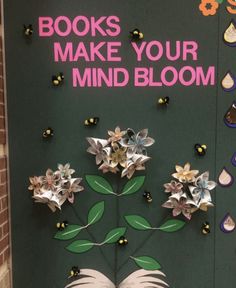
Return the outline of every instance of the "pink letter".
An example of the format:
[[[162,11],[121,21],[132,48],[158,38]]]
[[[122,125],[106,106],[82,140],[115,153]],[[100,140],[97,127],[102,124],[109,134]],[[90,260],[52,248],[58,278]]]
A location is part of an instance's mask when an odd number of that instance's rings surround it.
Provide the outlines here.
[[[128,71],[124,68],[114,68],[114,77],[113,79],[114,87],[122,87],[126,86],[129,80],[129,75]],[[121,80],[120,79],[122,75],[123,77],[123,81]],[[121,76],[119,74],[120,72]],[[118,81],[120,80],[120,82]]]
[[[197,68],[196,66],[196,85],[199,86],[200,86],[202,81],[203,86],[205,86],[209,85],[209,81],[211,86],[213,86],[215,83],[215,67],[213,66],[209,66],[206,76],[204,75],[203,68],[198,66]]]
[[[187,86],[191,86],[196,79],[196,75],[195,70],[193,67],[189,66],[184,66],[179,72],[179,80],[182,85]],[[190,72],[190,79],[188,81],[184,79],[184,73],[186,72]]]
[[[105,61],[105,59],[103,55],[99,52],[99,50],[103,45],[104,47],[105,42],[101,42],[96,45],[95,46],[94,42],[90,42],[90,56],[91,60],[90,58],[91,61],[95,61],[95,56],[96,56],[100,59],[98,60]]]
[[[84,36],[89,32],[90,26],[89,19],[88,21],[87,17],[83,16],[78,16],[76,17],[75,17],[73,21],[72,26],[74,33],[78,36]],[[84,22],[83,25],[84,23],[84,27],[81,32],[80,30],[79,32],[78,28],[78,22],[80,21]]]
[[[138,87],[142,86],[141,87],[147,86],[149,82],[149,80],[148,76],[149,72],[148,68],[138,68],[136,67],[134,71],[134,86]],[[141,80],[143,81],[140,81]]]
[[[167,59],[171,61],[175,61],[175,60],[179,59],[180,55],[180,41],[176,41],[176,49],[175,56],[172,56],[170,50],[171,50],[170,45],[170,41],[167,41],[166,44],[166,55]]]
[[[61,44],[59,42],[55,42],[54,45],[54,61],[57,62],[61,61],[64,62],[68,61],[72,62],[73,60],[73,49],[72,42],[67,42],[66,45],[64,49],[64,51],[62,51]]]
[[[60,36],[65,37],[63,36],[68,36],[70,34],[71,30],[71,23],[68,17],[64,16],[61,16],[57,17],[54,23],[54,28],[56,33]],[[59,22],[60,22],[63,21],[66,23],[66,30],[64,32],[59,29]]]
[[[142,59],[142,53],[144,48],[146,44],[146,43],[144,40],[140,46],[136,46],[138,45],[134,42],[131,43],[131,44],[135,51],[137,55],[137,61],[141,61]]]
[[[152,41],[148,43],[146,49],[146,54],[149,60],[153,61],[157,61],[162,57],[163,53],[163,48],[162,44],[158,41]],[[151,50],[153,46],[156,46],[158,48],[158,52],[156,56],[152,56],[151,54]]]
[[[54,34],[54,30],[52,26],[53,24],[53,19],[50,17],[39,17],[39,36],[44,37],[49,37],[53,35]]]
[[[106,21],[106,22],[108,26],[108,27],[113,28],[113,32],[111,29],[106,29],[106,31],[107,35],[111,36],[115,37],[113,36],[118,36],[120,34],[121,30],[120,26],[117,24],[115,24],[120,22],[120,19],[116,16],[109,16]],[[114,24],[112,20],[114,20],[115,23]]]
[[[98,87],[102,87],[102,80],[104,81],[107,87],[112,87],[112,68],[108,68],[108,76],[105,74],[102,68],[98,68],[97,71],[97,81]]]
[[[198,44],[194,41],[184,41],[183,44],[183,60],[187,60],[187,55],[190,54],[192,55],[192,59],[195,61],[196,61],[198,56],[196,50],[197,52],[198,46]]]
[[[153,68],[149,68],[149,86],[152,87],[158,87],[162,86],[162,83],[160,82],[154,82]]]
[[[100,24],[107,18],[106,16],[102,16],[96,21],[95,22],[95,17],[91,17],[91,34],[92,36],[96,36],[96,30],[103,36],[107,36],[107,35],[104,30],[100,27]]]
[[[119,51],[119,49],[114,47],[121,47],[121,42],[107,42],[107,61],[121,62],[119,61],[121,61],[121,57],[114,57],[116,56],[112,54],[114,53],[117,54]]]
[[[166,67],[162,70],[161,75],[161,79],[162,83],[166,86],[172,86],[177,82],[178,78],[178,73],[174,67],[170,66],[169,66],[167,67]],[[169,71],[172,72],[173,76],[173,79],[169,81],[166,79],[166,75]]]
[[[78,44],[74,58],[74,61],[78,61],[80,57],[81,58],[85,58],[83,59],[88,62],[89,61],[90,61],[89,57],[87,53],[86,48],[83,42],[79,42],[79,44]]]
[[[73,86],[73,87],[77,87],[79,85],[81,87],[85,87],[87,81],[87,86],[90,87],[91,87],[91,68],[85,68],[84,71],[83,77],[81,77],[80,73],[78,68],[73,68],[72,70]]]

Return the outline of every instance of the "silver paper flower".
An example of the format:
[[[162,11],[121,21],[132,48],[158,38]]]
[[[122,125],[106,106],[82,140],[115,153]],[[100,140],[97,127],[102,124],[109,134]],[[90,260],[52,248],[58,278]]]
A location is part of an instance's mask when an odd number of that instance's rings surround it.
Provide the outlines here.
[[[133,130],[129,128],[124,138],[122,138],[120,142],[122,146],[127,147],[128,147],[128,155],[139,154],[147,155],[146,147],[148,147],[154,144],[155,140],[153,138],[149,137],[147,137],[148,133],[148,129],[144,129],[135,134],[134,130]]]

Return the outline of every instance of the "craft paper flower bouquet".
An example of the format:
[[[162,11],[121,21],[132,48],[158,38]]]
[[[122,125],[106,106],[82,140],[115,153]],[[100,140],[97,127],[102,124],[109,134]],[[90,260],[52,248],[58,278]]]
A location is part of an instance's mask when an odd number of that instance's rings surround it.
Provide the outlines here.
[[[194,212],[200,209],[200,210],[207,211],[209,206],[210,207],[214,206],[212,202],[210,191],[214,189],[217,184],[213,181],[209,181],[209,171],[205,172],[197,177],[199,170],[190,170],[190,164],[186,163],[183,167],[176,165],[176,172],[171,175],[177,180],[171,180],[171,182],[164,184],[166,194],[167,193],[171,193],[168,200],[162,205],[163,207],[173,209],[172,212],[173,216],[177,216],[182,213],[186,218],[190,220]]]
[[[127,130],[121,131],[120,127],[116,127],[114,132],[112,131],[108,131],[109,139],[101,139],[88,137],[87,140],[91,146],[86,151],[94,155],[95,155],[96,164],[100,165],[98,169],[104,173],[109,172],[116,173],[121,170],[121,177],[127,176],[130,180],[136,170],[145,170],[145,163],[151,158],[147,156],[147,151],[146,147],[150,146],[155,142],[153,138],[148,137],[148,129],[144,129],[140,131],[136,134],[132,129],[128,128]]]
[[[74,193],[81,191],[85,188],[79,185],[82,179],[83,178],[72,178],[72,174],[76,171],[74,169],[70,169],[70,164],[68,163],[65,165],[58,164],[58,170],[54,172],[50,169],[47,169],[45,176],[39,176],[29,177],[30,185],[28,189],[33,191],[33,195],[32,198],[35,199],[35,202],[43,203],[47,204],[50,209],[54,212],[56,211],[56,208],[61,209],[62,204],[67,200],[71,203],[75,202],[74,201]]]

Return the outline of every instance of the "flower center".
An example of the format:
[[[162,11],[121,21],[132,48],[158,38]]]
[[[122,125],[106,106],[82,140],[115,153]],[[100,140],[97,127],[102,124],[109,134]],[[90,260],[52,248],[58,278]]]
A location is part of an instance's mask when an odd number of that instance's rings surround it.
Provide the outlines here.
[[[207,3],[205,7],[206,7],[207,10],[211,10],[212,8],[212,4],[211,3]]]

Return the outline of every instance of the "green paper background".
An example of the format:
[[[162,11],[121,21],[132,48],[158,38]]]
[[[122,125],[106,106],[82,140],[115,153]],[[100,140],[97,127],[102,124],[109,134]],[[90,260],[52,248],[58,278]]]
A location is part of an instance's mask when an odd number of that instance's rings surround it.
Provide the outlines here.
[[[72,266],[95,269],[103,273],[113,281],[116,277],[118,283],[138,268],[132,260],[126,261],[136,248],[140,247],[134,256],[149,255],[161,263],[162,270],[167,276],[167,281],[171,288],[234,288],[236,280],[235,266],[236,260],[236,233],[224,235],[219,228],[219,223],[228,211],[236,219],[235,204],[236,206],[235,186],[224,188],[218,187],[212,194],[215,207],[206,214],[202,212],[194,214],[190,223],[183,229],[175,233],[136,231],[129,227],[126,234],[129,244],[124,248],[119,248],[117,261],[115,261],[115,246],[111,244],[103,247],[103,252],[108,261],[105,260],[99,248],[95,248],[84,254],[72,254],[63,248],[73,241],[59,241],[52,239],[56,232],[55,223],[67,219],[70,223],[82,225],[77,216],[85,223],[89,208],[97,201],[105,200],[105,213],[103,219],[88,229],[99,243],[104,240],[105,234],[117,225],[128,226],[122,216],[132,214],[140,214],[155,226],[160,226],[172,213],[160,206],[167,198],[162,185],[170,180],[176,163],[182,165],[189,160],[193,169],[198,169],[202,172],[209,170],[211,179],[215,180],[223,166],[227,167],[232,174],[236,176],[235,169],[229,161],[235,150],[236,137],[234,129],[226,127],[222,120],[225,113],[235,98],[235,92],[227,93],[220,88],[220,80],[229,69],[236,74],[235,49],[225,45],[222,40],[222,36],[231,19],[222,3],[217,15],[205,18],[198,9],[199,1],[180,0],[176,1],[139,0],[117,1],[113,0],[87,1],[83,0],[57,1],[34,0],[29,1],[6,0],[4,4],[4,12],[9,140],[13,271],[13,288],[63,287],[68,283],[67,276]],[[116,197],[97,194],[89,188],[84,179],[85,191],[76,196],[74,208],[68,204],[63,205],[62,212],[52,213],[46,206],[33,203],[28,187],[28,176],[43,175],[47,168],[56,169],[57,163],[69,163],[76,171],[75,175],[85,178],[85,174],[101,174],[96,167],[94,157],[85,152],[88,146],[85,138],[91,136],[101,138],[106,137],[106,131],[114,129],[118,125],[123,128],[131,127],[137,131],[147,127],[150,135],[157,141],[149,150],[149,155],[153,158],[147,163],[146,181],[140,192],[130,196],[120,198],[118,206]],[[198,61],[174,62],[172,66],[197,65],[206,67],[216,65],[218,85],[206,87],[184,87],[180,85],[168,88],[135,88],[131,84],[123,88],[72,88],[71,69],[75,67],[126,67],[131,72],[133,66],[162,67],[171,64],[164,59],[156,63],[145,60],[138,64],[128,39],[128,31],[136,27],[143,31],[146,41],[157,40],[161,41],[194,40],[199,43]],[[39,38],[37,21],[39,16],[55,16],[64,15],[72,18],[78,15],[95,16],[116,15],[120,18],[122,33],[117,37],[106,41],[122,41],[121,55],[123,59],[122,65],[118,63],[53,63],[53,42],[103,41],[104,37],[93,38],[89,36],[79,39],[72,35],[66,38],[55,36],[48,38]],[[60,87],[51,87],[51,75],[63,70],[66,82]],[[201,159],[194,154],[193,147],[197,142],[207,144],[208,148],[206,156]],[[33,23],[34,31],[32,41],[26,41],[22,34],[22,25]],[[100,121],[96,128],[84,127],[83,121],[90,116],[100,116]],[[156,99],[169,95],[170,103],[167,109],[156,108]],[[49,141],[44,141],[41,136],[44,129],[52,126],[56,135]],[[201,235],[201,225],[206,220],[210,222],[212,232],[206,236]],[[151,205],[146,204],[142,197],[144,189],[152,192],[153,201]],[[118,176],[105,175],[116,190]],[[76,239],[92,239],[84,229]],[[115,262],[119,270],[114,276]],[[123,179],[119,185],[123,185],[127,182]]]

